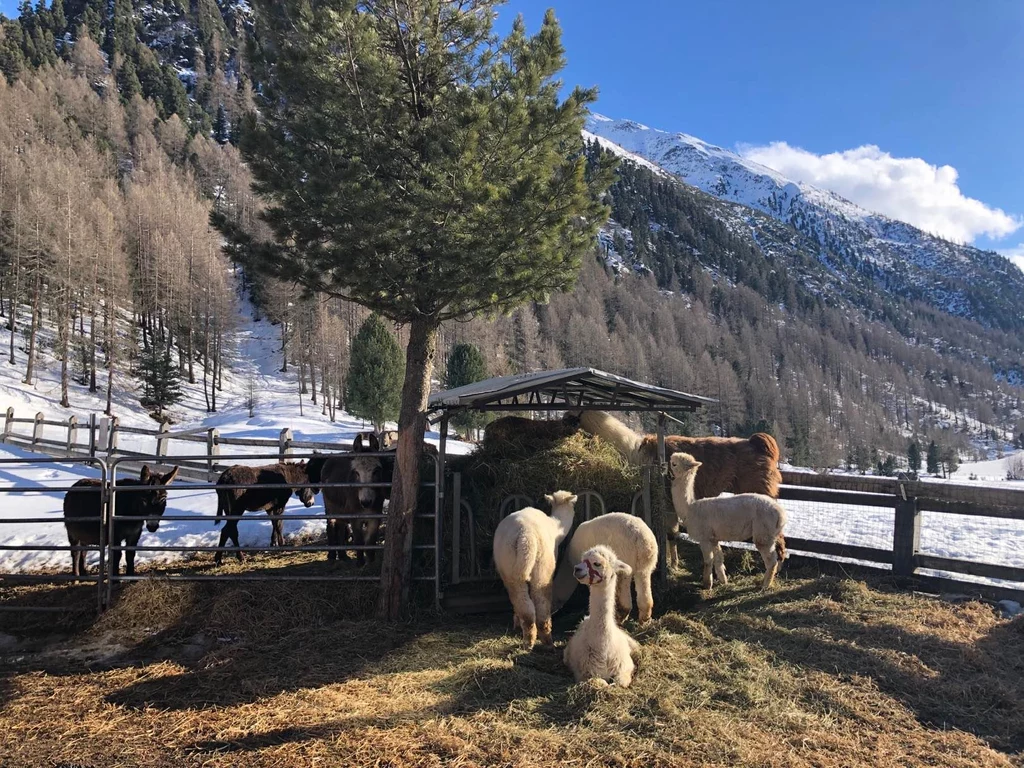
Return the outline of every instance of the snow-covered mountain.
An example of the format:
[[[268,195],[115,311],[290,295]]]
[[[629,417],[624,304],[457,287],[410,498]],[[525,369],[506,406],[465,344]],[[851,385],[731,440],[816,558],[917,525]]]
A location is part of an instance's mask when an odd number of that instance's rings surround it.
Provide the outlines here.
[[[594,113],[587,122],[586,133],[599,139],[603,147],[649,167],[653,166],[722,201],[754,210],[791,226],[820,247],[819,259],[827,265],[850,267],[876,281],[883,289],[925,302],[954,315],[975,319],[987,326],[1015,332],[1024,329],[1024,274],[1001,255],[954,243],[921,231],[913,226],[867,210],[829,191],[785,178],[781,173],[690,135],[656,130],[630,120],[616,120]]]

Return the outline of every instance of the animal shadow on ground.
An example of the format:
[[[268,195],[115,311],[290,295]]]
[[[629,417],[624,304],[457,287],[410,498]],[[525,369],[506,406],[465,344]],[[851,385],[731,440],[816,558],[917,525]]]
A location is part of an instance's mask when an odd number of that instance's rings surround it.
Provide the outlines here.
[[[1024,620],[992,621],[991,608],[976,602],[954,607],[958,619],[957,636],[962,637],[981,622],[990,627],[973,642],[957,641],[944,636],[945,624],[951,621],[946,611],[934,619],[919,611],[900,611],[898,606],[889,606],[885,611],[877,610],[875,600],[886,599],[857,582],[824,578],[803,590],[802,603],[795,606],[789,594],[785,603],[744,601],[742,612],[710,607],[704,619],[715,635],[725,640],[738,640],[768,651],[779,661],[846,679],[870,679],[881,693],[900,701],[924,725],[938,729],[954,728],[977,735],[993,748],[1013,755],[1024,751]],[[829,702],[835,710],[845,709],[842,701]]]

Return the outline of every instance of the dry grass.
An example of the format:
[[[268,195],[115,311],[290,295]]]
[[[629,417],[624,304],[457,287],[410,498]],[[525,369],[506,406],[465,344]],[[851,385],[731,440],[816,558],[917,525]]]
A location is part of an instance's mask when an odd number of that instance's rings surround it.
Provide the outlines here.
[[[518,651],[509,616],[441,620],[424,615],[398,626],[383,626],[359,615],[372,603],[372,592],[352,584],[276,584],[198,585],[146,582],[126,587],[116,608],[56,642],[35,638],[0,668],[0,766],[298,766],[580,765],[995,766],[1024,763],[1024,621],[1006,622],[981,603],[956,604],[890,591],[884,583],[866,583],[803,572],[788,572],[777,590],[765,596],[754,589],[759,573],[736,556],[727,566],[738,578],[711,599],[697,592],[691,572],[683,572],[660,603],[658,619],[637,634],[644,651],[634,687],[624,690],[573,684],[557,650]],[[321,565],[269,557],[245,567],[315,568]],[[558,617],[561,638],[579,620],[579,614]]]

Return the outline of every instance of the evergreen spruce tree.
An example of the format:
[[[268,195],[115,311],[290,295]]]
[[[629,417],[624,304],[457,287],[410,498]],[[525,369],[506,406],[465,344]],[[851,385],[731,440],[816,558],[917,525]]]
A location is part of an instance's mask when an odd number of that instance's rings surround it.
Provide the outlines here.
[[[213,219],[233,243],[233,251],[258,269],[364,305],[409,328],[396,466],[378,608],[381,618],[396,619],[407,599],[411,575],[411,535],[437,330],[442,321],[504,311],[570,287],[608,212],[601,198],[612,179],[612,160],[587,166],[581,132],[595,90],[574,89],[561,101],[557,76],[565,64],[559,24],[550,10],[537,34],[530,38],[520,17],[504,40],[492,33],[498,0],[427,0],[417,3],[360,2],[339,4],[327,15],[305,0],[256,0],[256,43],[248,56],[257,83],[259,112],[244,125],[240,147],[266,203],[262,214],[275,239],[257,242],[221,214]]]
[[[385,421],[397,420],[401,403],[401,391],[404,368],[403,356],[400,346],[382,318],[374,313],[363,323],[352,342],[349,371],[346,383],[346,402],[349,413],[372,422],[376,431],[382,431]]]
[[[222,145],[227,144],[230,139],[230,125],[224,105],[220,102],[217,109],[216,118],[214,122],[214,137],[216,141]]]
[[[908,460],[908,467],[911,472],[919,472],[921,465],[921,454],[920,447],[916,440],[910,443],[907,454]]]
[[[121,57],[120,66],[117,67],[116,80],[121,97],[125,103],[129,103],[135,95],[141,95],[142,91],[142,87],[136,72],[135,64],[130,57]]]
[[[178,402],[182,398],[181,378],[178,367],[172,359],[170,351],[164,345],[150,344],[148,349],[143,350],[139,359],[139,374],[143,387],[143,392],[140,403],[147,408],[155,407],[158,416],[162,416],[165,409]]]
[[[449,356],[444,385],[447,390],[463,386],[486,379],[488,375],[484,357],[477,346],[467,343],[461,343],[454,346]],[[473,411],[459,411],[452,419],[452,423],[458,428],[465,430],[477,429],[487,424],[487,414]]]
[[[163,70],[163,88],[162,99],[165,113],[168,117],[176,113],[183,122],[188,122],[189,110],[189,103],[186,89],[179,78],[175,69],[169,65],[164,65]]]
[[[940,467],[940,452],[937,444],[933,441],[931,441],[928,447],[926,455],[926,469],[929,474],[935,475],[939,473]]]

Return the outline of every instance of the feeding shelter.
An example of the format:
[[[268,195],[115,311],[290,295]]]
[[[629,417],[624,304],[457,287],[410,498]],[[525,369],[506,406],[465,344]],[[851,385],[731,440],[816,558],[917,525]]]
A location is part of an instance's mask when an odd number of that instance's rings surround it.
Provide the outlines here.
[[[438,589],[446,607],[468,610],[483,607],[488,603],[480,588],[494,588],[496,577],[480,564],[481,552],[488,551],[495,521],[554,489],[546,487],[524,488],[521,484],[550,482],[550,469],[562,461],[577,470],[586,463],[587,472],[561,473],[584,483],[634,471],[636,484],[625,500],[632,512],[643,517],[663,543],[666,537],[662,516],[652,510],[652,489],[663,489],[663,483],[652,483],[652,477],[663,478],[665,426],[671,412],[693,411],[715,400],[636,381],[596,369],[579,367],[497,377],[431,395],[427,410],[432,423],[440,422],[439,476],[447,479],[436,487],[435,507],[442,525],[437,538],[440,577]],[[554,445],[533,451],[534,446],[518,446],[519,452],[503,456],[500,467],[482,467],[492,484],[497,470],[518,472],[519,488],[503,497],[487,496],[484,509],[474,509],[466,489],[469,483],[462,473],[471,471],[467,462],[450,461],[445,451],[448,421],[460,411],[542,414],[578,410],[653,412],[658,414],[659,465],[627,470],[613,448],[598,442]],[[573,487],[583,508],[582,520],[607,511],[602,494],[588,487]],[[659,573],[662,584],[667,577],[664,546],[659,554]],[[612,501],[622,509],[622,497]],[[530,474],[530,464],[541,471]]]

